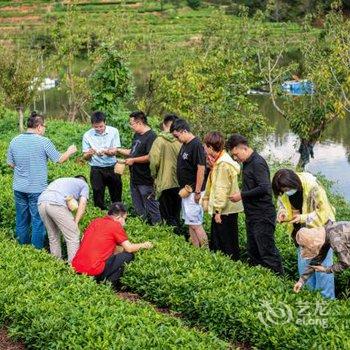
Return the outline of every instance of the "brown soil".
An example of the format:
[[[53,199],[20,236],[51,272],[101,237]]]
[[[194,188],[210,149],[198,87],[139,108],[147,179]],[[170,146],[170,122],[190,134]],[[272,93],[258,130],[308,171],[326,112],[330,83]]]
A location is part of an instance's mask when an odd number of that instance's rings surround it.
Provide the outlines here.
[[[9,6],[1,7],[1,10],[4,11],[10,11],[23,12],[27,12],[31,10],[33,10],[36,8],[33,6],[29,6],[23,5],[21,6]]]
[[[124,291],[120,291],[116,293],[119,298],[125,300],[132,301],[130,302],[135,302],[143,300],[141,296],[135,293],[128,292]],[[181,317],[181,313],[174,312],[170,310],[168,309],[170,308],[160,308],[153,305],[152,305],[155,309],[157,311],[164,314],[170,315],[176,317]]]
[[[138,2],[136,3],[130,4],[126,4],[127,7],[137,9],[141,7],[142,5],[142,3]]]
[[[16,17],[4,18],[0,18],[0,23],[13,23],[28,22],[28,21],[32,22],[36,22],[40,20],[40,16],[24,16],[20,17]]]
[[[0,350],[25,350],[25,347],[23,343],[17,341],[13,341],[9,338],[7,330],[4,328],[0,328]]]

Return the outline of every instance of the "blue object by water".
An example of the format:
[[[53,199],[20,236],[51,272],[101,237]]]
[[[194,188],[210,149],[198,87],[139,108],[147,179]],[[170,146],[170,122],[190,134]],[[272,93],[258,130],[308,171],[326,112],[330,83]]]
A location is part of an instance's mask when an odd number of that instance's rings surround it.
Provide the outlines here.
[[[281,84],[283,90],[288,93],[292,95],[299,95],[314,94],[314,85],[311,81],[305,80],[301,80],[299,81],[287,81]]]

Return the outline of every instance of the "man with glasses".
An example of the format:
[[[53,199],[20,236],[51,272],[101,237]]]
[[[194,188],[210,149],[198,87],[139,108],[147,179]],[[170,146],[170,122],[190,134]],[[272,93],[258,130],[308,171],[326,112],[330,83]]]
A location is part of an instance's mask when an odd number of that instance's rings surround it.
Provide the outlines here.
[[[47,186],[47,179],[48,175],[47,164],[48,159],[54,162],[62,163],[69,159],[77,150],[75,145],[69,146],[66,152],[61,154],[57,151],[54,145],[48,138],[44,137],[45,130],[44,117],[34,112],[32,112],[27,122],[27,131],[24,133],[15,137],[10,143],[7,156],[7,164],[14,169],[14,175],[13,186],[16,210],[16,237],[20,244],[32,244],[38,249],[42,249],[44,244],[45,232],[45,228],[38,211],[38,198]],[[30,232],[30,224],[31,226],[31,235]]]
[[[117,161],[115,156],[117,147],[120,147],[120,138],[118,130],[116,128],[106,125],[106,116],[101,111],[94,111],[91,116],[91,120],[92,128],[84,134],[82,143],[83,149],[83,158],[88,161],[91,167],[90,176],[90,180],[93,192],[94,205],[102,210],[106,209],[105,202],[105,190],[108,186],[111,202],[116,202],[121,201],[122,193],[122,186],[121,177],[119,174],[115,174],[114,167]]]
[[[149,160],[149,153],[153,143],[157,136],[148,124],[146,115],[141,111],[136,111],[130,114],[129,124],[135,133],[133,139],[131,149],[116,149],[120,154],[127,156],[126,163],[130,168],[130,184],[132,201],[136,214],[153,225],[158,223],[161,221],[161,217],[159,207],[159,203],[155,198],[154,181],[151,175]]]

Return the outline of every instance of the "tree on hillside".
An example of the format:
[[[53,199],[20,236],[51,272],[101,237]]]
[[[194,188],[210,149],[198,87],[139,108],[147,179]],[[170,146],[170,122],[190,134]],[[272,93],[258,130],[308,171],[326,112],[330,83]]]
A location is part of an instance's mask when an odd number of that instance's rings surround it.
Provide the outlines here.
[[[158,98],[164,111],[175,111],[190,121],[198,134],[202,136],[211,130],[217,130],[227,135],[234,132],[240,132],[250,138],[261,136],[267,131],[265,120],[259,112],[257,105],[248,98],[247,91],[251,83],[250,78],[251,71],[237,58],[232,57],[228,58],[224,53],[218,53],[214,55],[198,57],[195,61],[191,59],[187,60],[173,72],[161,79]]]
[[[91,91],[91,107],[95,110],[100,110],[107,114],[109,119],[116,123],[121,133],[123,143],[130,142],[131,132],[128,122],[128,118],[125,118],[125,104],[130,101],[133,95],[134,89],[132,74],[125,61],[118,50],[109,45],[104,44],[98,52],[96,56],[97,60],[94,68],[89,78],[89,87]],[[130,136],[128,140],[126,135]]]
[[[60,88],[67,94],[68,100],[67,104],[61,106],[65,109],[68,121],[73,121],[79,118],[83,120],[89,119],[88,109],[91,98],[90,92],[88,86],[88,77],[90,70],[90,66],[79,66],[78,59],[82,51],[86,51],[86,44],[89,40],[93,29],[87,26],[86,16],[78,11],[73,5],[66,5],[67,9],[63,17],[59,19],[51,30],[51,35],[55,49],[51,59],[60,78]]]
[[[21,133],[24,129],[24,110],[29,107],[31,102],[33,101],[37,93],[37,89],[43,78],[43,68],[39,56],[34,52],[11,44],[0,46],[0,93],[4,101],[6,107],[18,110],[19,122],[19,129]]]

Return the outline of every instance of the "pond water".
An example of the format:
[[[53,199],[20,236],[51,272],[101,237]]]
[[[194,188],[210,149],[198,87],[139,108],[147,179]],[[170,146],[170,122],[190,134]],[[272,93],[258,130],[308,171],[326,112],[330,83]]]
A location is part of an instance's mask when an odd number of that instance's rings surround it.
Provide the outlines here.
[[[326,133],[323,141],[316,143],[314,150],[314,156],[306,166],[305,170],[314,174],[321,173],[330,180],[334,181],[334,189],[350,201],[350,116],[333,124]],[[275,130],[268,138],[266,143],[261,153],[266,157],[270,156],[281,161],[288,161],[295,165],[297,164],[300,156],[298,152],[299,144],[297,136],[289,131],[288,124],[280,114],[275,110],[267,96],[253,96],[259,104],[261,111]],[[46,91],[46,115],[62,115],[65,101],[65,96],[57,88]],[[35,105],[38,110],[43,110],[43,105],[42,100]]]
[[[326,133],[323,141],[316,143],[314,150],[314,156],[306,166],[305,170],[314,174],[320,173],[330,180],[334,181],[334,189],[350,201],[350,120],[348,115],[347,117],[333,124]],[[297,151],[299,147],[298,137],[289,130],[288,124],[280,114],[275,110],[267,96],[260,96],[258,100],[262,113],[266,116],[270,123],[276,130],[269,136],[262,152],[263,156],[270,156],[281,161],[288,161],[295,165],[298,163],[300,155]]]

